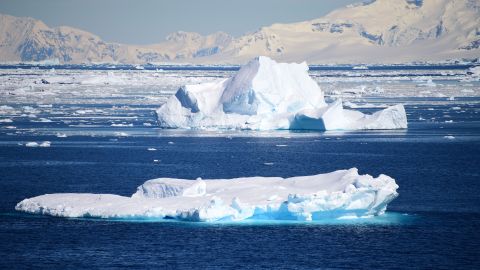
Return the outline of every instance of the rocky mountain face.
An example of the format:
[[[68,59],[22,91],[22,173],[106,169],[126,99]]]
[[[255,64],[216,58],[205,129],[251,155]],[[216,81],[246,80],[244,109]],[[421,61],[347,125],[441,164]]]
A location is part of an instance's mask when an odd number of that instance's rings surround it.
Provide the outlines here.
[[[169,35],[164,42],[146,46],[138,46],[104,42],[99,37],[84,31],[68,27],[50,28],[40,21],[29,18],[21,18],[0,14],[0,62],[8,62],[57,60],[61,63],[130,63],[134,64],[151,63],[227,63],[234,64],[243,63],[258,55],[265,55],[280,61],[307,61],[311,63],[396,63],[416,61],[438,61],[463,58],[472,59],[480,57],[480,0],[377,0],[349,6],[336,10],[325,16],[314,20],[290,24],[275,24],[237,38],[221,32],[203,36],[197,33],[177,32]]]

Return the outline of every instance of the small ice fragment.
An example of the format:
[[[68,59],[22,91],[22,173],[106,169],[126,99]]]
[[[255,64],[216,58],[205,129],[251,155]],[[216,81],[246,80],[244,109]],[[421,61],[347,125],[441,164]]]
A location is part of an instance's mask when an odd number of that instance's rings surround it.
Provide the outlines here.
[[[170,141],[167,143],[172,145],[175,144],[174,142]]]
[[[266,163],[262,163],[267,166],[271,166],[275,164],[272,162],[264,162]]]
[[[276,147],[286,147],[289,145],[283,144],[277,144]]]
[[[37,147],[40,145],[36,142],[28,142],[24,145],[27,147]]]
[[[114,135],[120,137],[125,137],[129,136],[127,133],[123,132],[115,132]]]
[[[128,124],[120,123],[118,124],[114,123],[110,125],[113,127],[132,127],[133,125],[132,123]]]
[[[40,144],[38,145],[41,147],[50,147],[51,146],[51,142],[49,141],[45,141]]]
[[[155,151],[158,149],[154,148],[151,147],[146,150],[150,151]]]
[[[455,139],[455,137],[450,135],[446,136],[443,137],[446,139],[451,140]]]

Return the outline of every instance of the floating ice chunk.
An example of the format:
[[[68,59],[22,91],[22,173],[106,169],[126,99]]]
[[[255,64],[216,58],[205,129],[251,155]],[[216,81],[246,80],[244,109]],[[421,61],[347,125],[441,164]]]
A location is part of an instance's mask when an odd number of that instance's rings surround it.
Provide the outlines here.
[[[11,123],[14,121],[8,118],[4,118],[6,119],[0,119],[0,123]]]
[[[471,77],[475,78],[480,79],[480,66],[475,66],[477,67],[471,67],[467,72],[467,74],[471,75]]]
[[[24,145],[27,147],[49,147],[51,146],[51,142],[49,141],[45,141],[41,143],[35,142],[28,142]]]
[[[35,122],[40,122],[47,123],[52,122],[52,120],[45,118],[40,118]]]
[[[16,111],[13,107],[6,105],[0,105],[0,115],[11,114],[17,113],[16,112]]]
[[[42,142],[40,145],[39,143],[39,147],[50,147],[51,146],[51,142],[49,141],[46,141]]]
[[[357,104],[347,101],[345,102],[343,102],[343,106],[349,108],[353,109],[360,108],[384,108],[389,107],[388,105],[384,104],[373,104],[369,103],[361,104]]]
[[[129,135],[128,133],[124,132],[114,132],[114,136],[121,137],[128,137]]]
[[[407,120],[403,106],[399,105],[387,108],[384,112],[368,116],[356,111],[344,110],[342,104],[337,102],[327,105],[324,100],[324,94],[317,84],[308,74],[308,67],[306,63],[296,64],[278,63],[266,57],[258,57],[242,67],[234,77],[215,82],[183,86],[156,111],[159,125],[164,128],[186,128],[207,129],[211,128],[234,129],[270,130],[281,129],[308,129],[319,130],[342,129],[346,130],[357,129],[398,129],[407,127]]]
[[[375,178],[369,175],[359,175],[356,168],[346,170],[341,170],[325,174],[287,178],[273,177],[256,177],[210,180],[191,180],[164,178],[150,180],[141,185],[131,197],[126,197],[107,194],[49,194],[23,200],[16,205],[16,210],[31,213],[65,217],[133,218],[172,218],[180,220],[203,221],[232,221],[250,219],[305,220],[319,220],[324,218],[363,217],[384,214],[388,203],[398,196],[396,191],[398,187],[395,180],[385,175],[381,175]]]
[[[133,125],[132,123],[128,124],[120,123],[116,124],[118,123],[114,123],[110,125],[113,127],[132,127]]]
[[[158,149],[151,147],[146,149],[149,151],[155,151]]]
[[[28,142],[24,145],[27,147],[37,147],[40,145],[36,142]]]
[[[322,110],[304,111],[296,114],[291,124],[290,129],[326,130],[340,130],[363,129],[396,129],[407,128],[407,120],[405,110],[403,105],[396,105],[377,112],[371,115],[367,115],[357,111],[343,109],[342,100],[337,100]]]
[[[446,136],[444,136],[444,138],[449,140],[453,140],[456,138],[454,136],[448,135]]]
[[[418,86],[431,87],[435,87],[436,85],[437,84],[433,82],[431,78],[430,78],[425,82],[423,82],[417,85]],[[430,93],[429,91],[428,93]]]

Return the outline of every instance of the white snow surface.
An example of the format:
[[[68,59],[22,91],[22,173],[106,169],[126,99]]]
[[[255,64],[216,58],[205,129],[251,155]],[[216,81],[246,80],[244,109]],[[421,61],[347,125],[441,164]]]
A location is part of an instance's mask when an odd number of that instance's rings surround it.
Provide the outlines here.
[[[324,94],[318,85],[308,74],[308,65],[304,62],[300,64],[294,63],[278,63],[267,57],[261,56],[254,59],[240,69],[238,73],[233,77],[216,82],[211,82],[194,85],[184,85],[156,111],[160,126],[166,128],[184,128],[207,129],[213,128],[230,129],[272,130],[279,129],[338,130],[373,129],[400,129],[407,128],[407,120],[405,111],[402,105],[393,106],[372,115],[366,115],[360,112],[344,109],[340,99],[331,104],[325,103]]]
[[[356,168],[323,174],[287,178],[275,177],[252,177],[229,179],[205,180],[200,179],[192,180],[165,178],[150,180],[138,187],[137,192],[130,197],[107,194],[79,194],[75,193],[49,194],[23,200],[16,205],[15,210],[29,213],[63,217],[80,217],[137,219],[157,219],[170,218],[191,221],[210,221],[273,220],[320,220],[330,218],[350,218],[380,215],[386,211],[387,204],[398,196],[397,190],[398,186],[394,179],[382,174],[375,178],[369,175],[359,175]]]
[[[337,9],[326,15],[312,20],[287,24],[277,23],[237,37],[233,37],[226,33],[219,32],[204,36],[198,33],[181,31],[170,34],[164,42],[148,45],[131,45],[105,42],[94,34],[70,27],[50,27],[38,20],[0,14],[0,59],[4,62],[20,62],[39,60],[44,63],[54,64],[59,63],[128,63],[135,64],[158,63],[235,64],[242,64],[257,55],[266,55],[281,61],[299,61],[307,59],[314,64],[352,63],[361,68],[363,64],[380,63],[401,63],[421,61],[444,61],[448,59],[476,59],[480,54],[478,27],[480,23],[480,0],[371,0],[359,4]],[[45,54],[46,49],[51,49],[51,53]],[[136,68],[143,69],[143,65]]]

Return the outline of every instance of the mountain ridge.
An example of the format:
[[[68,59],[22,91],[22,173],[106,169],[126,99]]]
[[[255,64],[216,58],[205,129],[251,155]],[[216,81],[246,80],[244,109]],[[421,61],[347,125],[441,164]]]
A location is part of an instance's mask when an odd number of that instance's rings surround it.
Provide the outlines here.
[[[103,41],[100,37],[86,31],[66,26],[51,28],[41,21],[26,17],[16,17],[0,14],[0,62],[24,62],[55,61],[66,64],[115,63],[140,64],[151,63],[235,64],[241,64],[258,55],[265,55],[279,61],[299,62],[304,61],[313,64],[358,63],[401,63],[417,61],[443,61],[451,59],[477,59],[480,55],[480,1],[472,0],[376,0],[366,3],[354,4],[335,10],[320,18],[301,22],[286,24],[276,23],[236,38],[224,32],[218,32],[204,36],[197,33],[180,31],[169,34],[163,42],[149,45],[130,45]]]

